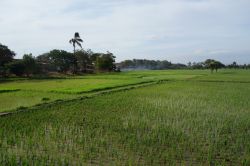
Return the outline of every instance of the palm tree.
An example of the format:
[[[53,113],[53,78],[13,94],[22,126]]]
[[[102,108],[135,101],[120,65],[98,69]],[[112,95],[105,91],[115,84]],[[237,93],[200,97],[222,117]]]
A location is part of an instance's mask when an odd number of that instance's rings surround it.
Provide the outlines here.
[[[81,42],[83,42],[83,41],[80,37],[79,33],[77,31],[74,36],[74,38],[73,38],[69,41],[71,45],[72,44],[73,44],[74,50],[74,55],[76,51],[75,49],[76,45],[76,44],[80,47],[82,48]]]

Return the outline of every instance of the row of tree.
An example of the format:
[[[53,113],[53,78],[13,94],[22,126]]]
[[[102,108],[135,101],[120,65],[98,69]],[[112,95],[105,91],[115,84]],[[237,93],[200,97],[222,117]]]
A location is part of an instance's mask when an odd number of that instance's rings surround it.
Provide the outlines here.
[[[221,68],[241,68],[248,69],[250,68],[250,64],[246,65],[239,65],[235,62],[229,65],[225,65],[218,61],[212,59],[208,59],[204,62],[194,63],[189,62],[187,65],[178,63],[176,64],[170,62],[166,60],[160,61],[141,59],[126,60],[121,62],[122,63],[115,64],[115,57],[111,52],[103,53],[95,53],[90,50],[84,51],[81,44],[83,41],[80,37],[79,33],[77,31],[73,38],[69,41],[73,46],[73,53],[68,52],[63,50],[56,50],[56,49],[38,56],[39,57],[33,57],[32,54],[25,54],[22,59],[14,59],[15,53],[8,48],[7,46],[0,44],[0,76],[16,75],[17,76],[29,76],[37,74],[46,74],[55,72],[60,73],[71,73],[73,74],[90,73],[106,71],[120,71],[120,69],[124,70],[147,69],[153,70],[176,69],[211,69],[211,72],[216,71]],[[82,49],[76,50],[76,46],[78,46]],[[115,66],[119,66],[118,68]]]
[[[220,68],[237,69],[250,69],[250,64],[245,64],[241,65],[236,63],[238,62],[234,62],[231,64],[226,65],[218,61],[211,59],[207,59],[206,61],[202,62],[197,62],[199,63],[193,62],[194,63],[189,62],[187,65],[187,68],[192,69],[205,69],[210,68],[212,71],[217,69],[218,70]]]
[[[186,68],[186,66],[187,65],[178,63],[179,64],[174,64],[166,60],[161,61],[157,60],[158,61],[153,60],[139,59],[134,59],[132,60],[127,60],[120,62],[120,63],[116,65],[123,70],[137,70],[141,69],[156,70],[173,69],[179,69]]]
[[[65,73],[69,72],[74,74],[81,73],[92,73],[98,71],[98,72],[107,71],[113,71],[116,69],[115,64],[115,56],[111,53],[110,52],[104,53],[94,53],[90,50],[84,51],[86,50],[82,50],[76,51],[73,54],[63,50],[53,50],[48,53],[43,54],[39,56],[36,58],[39,64],[43,66],[44,73],[45,72],[51,72],[56,71],[61,73]]]
[[[165,61],[167,60],[160,61],[141,59],[135,59],[131,60],[126,60],[116,65],[123,70],[138,70],[143,69],[152,70],[156,70],[175,69],[211,69],[211,72],[216,71],[221,68],[225,68],[244,69],[250,69],[250,64],[239,65],[235,62],[231,63],[233,64],[226,65],[222,63],[219,61],[212,59],[208,59],[203,62],[197,62],[199,63],[193,62],[194,63],[189,62],[187,65],[178,63],[176,64],[169,62],[171,61]]]
[[[45,53],[36,57],[32,56],[32,54],[25,54],[22,59],[14,59],[15,53],[6,46],[0,44],[0,76],[7,76],[11,75],[22,76],[26,76],[28,77],[32,75],[39,74],[47,74],[52,72],[65,73],[63,74],[69,73],[78,74],[85,73],[89,73],[109,71],[116,71],[115,61],[115,57],[111,52],[103,53],[95,53],[90,50],[84,51],[86,50],[78,50],[73,53],[68,52],[63,50],[53,50],[47,53]]]

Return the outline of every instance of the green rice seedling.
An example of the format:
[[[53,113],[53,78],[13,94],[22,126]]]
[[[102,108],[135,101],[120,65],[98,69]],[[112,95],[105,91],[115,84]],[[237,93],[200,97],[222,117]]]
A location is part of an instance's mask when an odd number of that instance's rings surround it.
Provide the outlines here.
[[[38,165],[52,163],[52,165],[74,164],[105,165],[174,165],[178,164],[183,165],[249,165],[250,147],[249,137],[250,115],[250,85],[247,83],[226,81],[222,82],[206,82],[195,79],[169,81],[154,85],[113,93],[108,93],[90,98],[60,102],[35,108],[29,111],[17,113],[10,116],[0,117],[0,159],[3,158],[5,163],[16,165],[21,162],[30,164],[34,163]]]

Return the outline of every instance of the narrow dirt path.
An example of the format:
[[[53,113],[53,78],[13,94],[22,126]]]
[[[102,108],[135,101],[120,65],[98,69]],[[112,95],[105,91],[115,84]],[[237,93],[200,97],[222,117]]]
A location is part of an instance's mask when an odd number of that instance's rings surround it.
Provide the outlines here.
[[[11,112],[2,112],[4,113],[0,113],[0,116],[5,116],[11,114]]]
[[[164,82],[163,79],[162,81],[148,82],[147,82],[140,84],[130,85],[122,87],[112,88],[114,89],[103,90],[91,92],[89,92],[80,97],[75,98],[71,99],[66,99],[58,102],[56,101],[48,103],[36,105],[29,107],[25,108],[25,110],[23,109],[18,110],[9,112],[0,112],[0,117],[6,116],[17,113],[21,112],[25,112],[30,110],[32,108],[36,108],[41,107],[45,105],[51,105],[61,103],[77,100],[81,100],[87,98],[92,98],[97,96],[106,94],[111,93],[117,92],[130,90],[142,87],[158,84]]]

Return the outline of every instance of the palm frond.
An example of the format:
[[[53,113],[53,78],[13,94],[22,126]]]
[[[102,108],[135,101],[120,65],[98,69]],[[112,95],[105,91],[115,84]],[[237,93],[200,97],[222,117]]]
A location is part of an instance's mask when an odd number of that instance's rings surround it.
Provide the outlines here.
[[[83,41],[80,37],[79,33],[77,32],[75,32],[74,38],[73,38],[68,42],[73,45],[74,49],[74,54],[75,52],[75,48],[76,44],[80,47],[82,48],[82,46],[80,42],[84,42]]]
[[[74,39],[71,39],[69,42],[70,44],[74,42]]]
[[[81,42],[80,44],[77,40],[76,43],[79,47],[83,48],[82,47]]]
[[[75,38],[80,38],[80,36],[78,32],[75,33]]]
[[[75,39],[79,42],[83,42],[84,41],[80,38]]]

